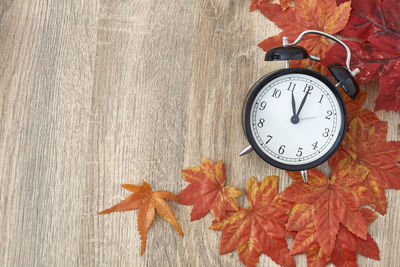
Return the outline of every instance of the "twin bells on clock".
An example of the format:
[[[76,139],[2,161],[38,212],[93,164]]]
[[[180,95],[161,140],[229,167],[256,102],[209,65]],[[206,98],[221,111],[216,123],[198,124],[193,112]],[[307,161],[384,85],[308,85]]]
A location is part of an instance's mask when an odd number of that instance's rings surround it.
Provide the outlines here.
[[[245,134],[250,144],[239,153],[240,156],[248,153],[253,150],[266,162],[276,167],[287,170],[300,171],[305,182],[307,182],[307,170],[316,167],[330,158],[340,146],[346,130],[347,122],[346,108],[342,97],[338,90],[339,85],[353,99],[359,94],[359,88],[354,78],[359,72],[358,68],[351,70],[350,65],[351,53],[348,47],[343,42],[331,35],[320,31],[308,30],[301,33],[293,43],[288,43],[287,37],[283,37],[283,46],[274,48],[268,51],[265,56],[265,61],[277,61],[282,60],[286,61],[286,68],[277,70],[262,77],[251,89],[244,104],[242,121]],[[326,77],[319,73],[309,69],[301,68],[289,68],[289,60],[309,59],[319,61],[319,58],[311,55],[302,47],[296,46],[307,34],[314,34],[321,35],[338,43],[347,51],[346,66],[338,64],[332,64],[327,67],[338,83],[333,83]]]

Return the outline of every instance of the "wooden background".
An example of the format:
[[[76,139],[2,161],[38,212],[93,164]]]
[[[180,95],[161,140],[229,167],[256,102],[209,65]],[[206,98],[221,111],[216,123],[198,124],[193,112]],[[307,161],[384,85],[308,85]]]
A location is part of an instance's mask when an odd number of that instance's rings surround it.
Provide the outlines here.
[[[140,240],[136,225],[137,211],[100,216],[96,213],[122,199],[129,193],[120,187],[121,183],[141,183],[143,178],[156,189],[177,193],[187,184],[180,178],[180,169],[200,164],[202,157],[225,160],[229,184],[244,189],[247,180],[252,174],[260,179],[268,175],[279,174],[281,189],[291,183],[285,173],[266,164],[253,153],[241,158],[236,155],[247,143],[241,127],[241,109],[246,94],[253,83],[264,74],[281,67],[280,63],[270,64],[263,61],[263,52],[257,46],[258,42],[280,31],[258,12],[248,13],[250,0],[56,0],[0,0],[0,254],[0,266],[242,266],[235,252],[220,257],[218,251],[220,233],[207,229],[212,220],[211,214],[199,221],[189,222],[190,207],[171,204],[185,233],[183,240],[168,223],[157,217],[149,231],[147,249],[143,257],[139,255]],[[388,190],[388,214],[378,219],[369,229],[381,249],[382,262],[378,262],[359,256],[360,266],[400,266],[400,207],[400,192]],[[379,112],[380,118],[389,121],[389,140],[400,140],[400,113]],[[377,92],[377,83],[363,86],[370,92],[366,107],[372,109]],[[260,256],[260,266],[277,266],[267,256]],[[306,266],[305,256],[295,258],[299,266]],[[239,204],[248,205],[242,196]]]

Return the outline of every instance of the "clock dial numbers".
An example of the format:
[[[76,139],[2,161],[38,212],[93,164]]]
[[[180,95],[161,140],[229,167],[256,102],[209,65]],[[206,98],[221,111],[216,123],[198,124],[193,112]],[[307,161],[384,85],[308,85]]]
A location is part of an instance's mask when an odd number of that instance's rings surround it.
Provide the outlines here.
[[[285,145],[281,145],[279,148],[278,153],[282,155],[285,151]]]
[[[289,85],[287,89],[287,90],[291,92],[294,92],[295,86],[296,88],[296,83],[290,82],[289,81]]]
[[[272,95],[274,98],[279,98],[280,97],[282,92],[281,91],[281,90],[275,88]]]
[[[299,147],[297,152],[296,155],[297,157],[301,157],[303,153],[302,150],[304,149],[301,147]]]
[[[263,86],[256,95],[252,105],[250,113],[251,127],[251,133],[259,149],[270,158],[277,162],[292,165],[307,164],[315,161],[322,156],[327,153],[334,144],[341,126],[341,116],[339,104],[335,96],[329,87],[316,78],[303,74],[293,73],[276,78]],[[296,111],[298,118],[298,122],[294,123],[291,119]],[[307,99],[301,108],[301,104],[308,91]],[[297,111],[302,108],[300,113]]]
[[[260,129],[261,128],[264,126],[265,120],[266,119],[261,118],[258,123],[257,125]]]
[[[318,103],[322,104],[322,102],[324,95],[322,94],[319,101],[318,102]]]
[[[306,83],[306,84],[303,90],[303,93],[306,93],[308,90],[308,94],[311,94],[313,89],[315,88],[311,85]]]
[[[324,137],[328,137],[329,135],[330,128],[329,130],[329,128],[325,128],[325,129],[322,135]]]
[[[266,103],[267,105],[266,101],[262,101],[260,104],[259,110],[262,111],[266,108]]]
[[[265,144],[268,144],[271,140],[273,137],[271,135],[267,135],[267,141],[266,139]]]
[[[332,110],[328,110],[327,113],[328,114],[324,117],[329,120],[330,120],[333,113]]]
[[[316,150],[317,150],[318,146],[318,141],[316,141],[316,142],[312,144],[313,149]]]

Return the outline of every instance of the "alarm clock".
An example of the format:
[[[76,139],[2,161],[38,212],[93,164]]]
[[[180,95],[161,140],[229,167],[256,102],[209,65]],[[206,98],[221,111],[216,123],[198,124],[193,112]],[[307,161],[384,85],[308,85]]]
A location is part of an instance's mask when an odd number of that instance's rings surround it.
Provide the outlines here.
[[[268,51],[265,57],[266,61],[286,60],[286,68],[277,70],[264,76],[251,88],[243,107],[243,116],[242,120],[244,132],[249,143],[239,154],[241,156],[254,150],[264,161],[278,168],[293,171],[301,171],[304,182],[307,182],[307,170],[316,167],[329,159],[340,146],[346,131],[347,121],[346,108],[342,97],[338,90],[339,85],[353,99],[359,94],[359,88],[353,76],[359,73],[358,69],[350,70],[351,51],[342,41],[327,33],[315,30],[308,30],[301,33],[293,43],[288,43],[287,37],[283,37],[283,46],[274,48]],[[289,60],[309,59],[319,61],[318,57],[310,55],[304,48],[295,45],[307,34],[316,34],[324,36],[338,43],[345,49],[347,54],[346,65],[334,64],[327,66],[338,83],[334,84],[325,76],[312,70],[303,68],[289,68]]]

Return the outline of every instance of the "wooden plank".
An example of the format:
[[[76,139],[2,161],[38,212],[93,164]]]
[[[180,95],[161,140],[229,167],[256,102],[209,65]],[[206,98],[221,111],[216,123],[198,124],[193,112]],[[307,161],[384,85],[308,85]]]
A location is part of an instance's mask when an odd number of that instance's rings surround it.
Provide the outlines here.
[[[156,190],[167,190],[177,193],[180,189],[180,171],[183,162],[184,150],[187,96],[190,70],[193,24],[193,1],[138,1],[101,1],[98,20],[97,47],[91,115],[90,136],[88,143],[88,175],[85,194],[89,201],[85,213],[89,214],[89,220],[84,220],[86,236],[81,241],[81,246],[86,247],[89,254],[83,253],[80,258],[83,266],[90,264],[113,266],[176,266],[179,262],[177,247],[183,240],[170,225],[157,216],[148,234],[147,250],[145,256],[140,257],[140,239],[136,224],[137,212],[131,212],[100,216],[96,214],[100,209],[107,208],[129,194],[121,188],[120,183],[138,184],[145,179]],[[177,204],[172,204],[173,209],[177,211]]]
[[[93,64],[96,33],[93,27],[96,20],[96,1],[47,2],[43,1],[1,1],[0,40],[1,75],[0,82],[0,215],[0,266],[61,266],[73,265],[79,254],[80,225],[85,197],[82,192],[86,175],[86,149],[93,78]]]

